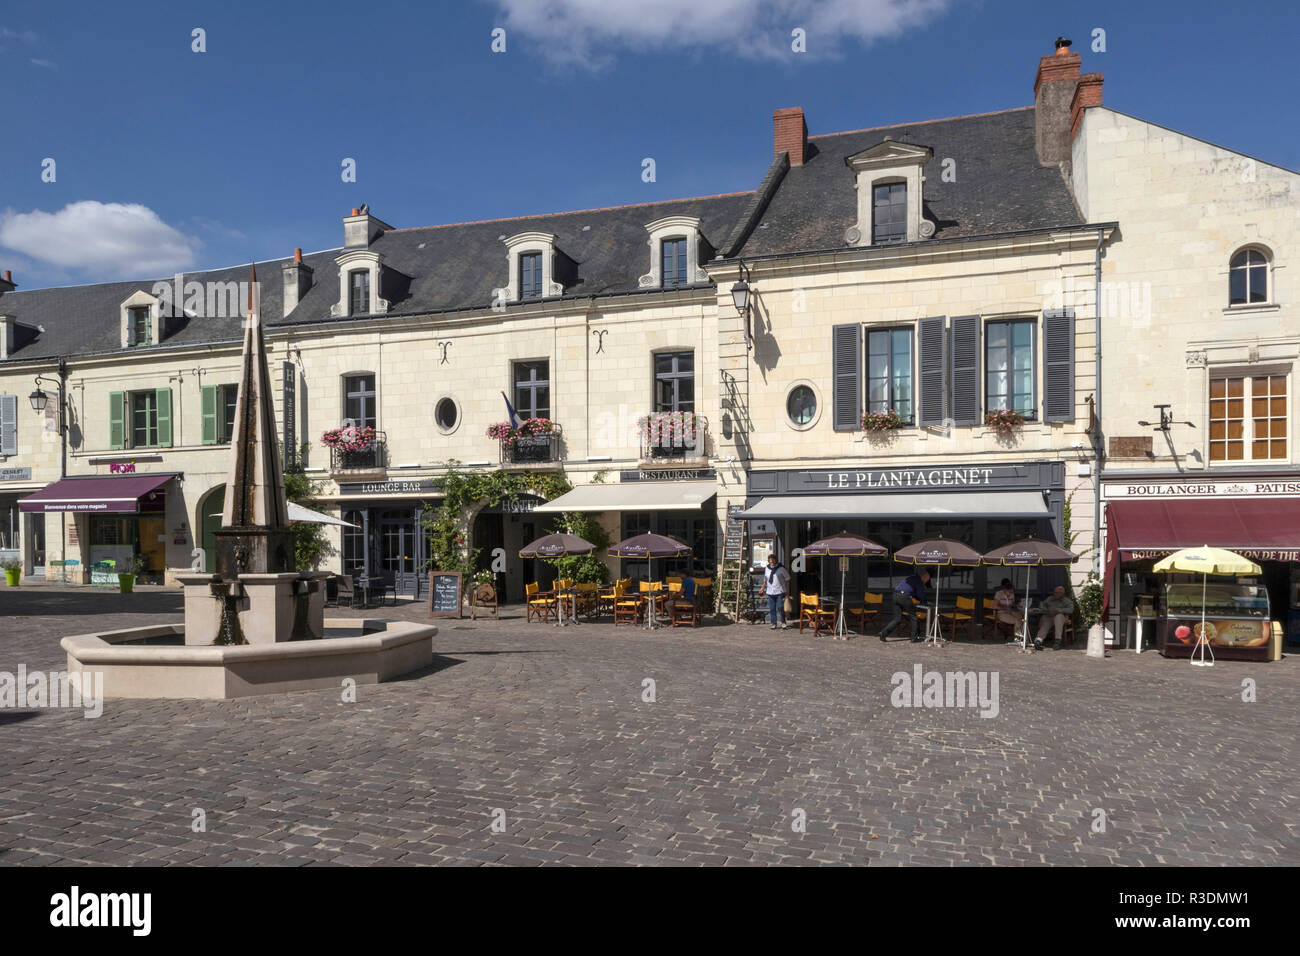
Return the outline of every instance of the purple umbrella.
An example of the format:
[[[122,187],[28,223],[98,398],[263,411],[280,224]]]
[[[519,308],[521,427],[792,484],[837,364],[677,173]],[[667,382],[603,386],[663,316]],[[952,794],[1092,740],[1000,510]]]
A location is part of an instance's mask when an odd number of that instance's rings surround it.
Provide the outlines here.
[[[915,566],[934,565],[936,569],[935,606],[926,627],[937,644],[939,635],[938,616],[940,589],[938,578],[938,568],[943,566],[976,567],[981,563],[982,557],[977,551],[961,542],[940,538],[914,542],[895,552],[893,560]]]
[[[1053,542],[1032,537],[1009,543],[984,554],[981,559],[985,565],[1018,567],[1067,566],[1077,560],[1077,555]],[[1021,645],[1022,649],[1027,645],[1028,624],[1029,576],[1026,572],[1026,591],[1024,605],[1024,618]]]
[[[575,555],[589,555],[595,550],[595,546],[578,536],[562,533],[553,533],[539,538],[523,548],[519,553],[521,558],[554,558]]]
[[[692,550],[688,545],[669,537],[652,533],[645,533],[622,541],[607,549],[610,555],[625,558],[644,558],[648,560],[651,580],[653,579],[652,566],[654,558],[684,557],[691,554]],[[654,628],[654,601],[650,599],[647,627]]]
[[[843,559],[851,556],[886,555],[890,552],[883,545],[847,531],[841,531],[839,534],[824,538],[810,544],[803,549],[805,555],[820,556],[838,556]],[[845,622],[845,578],[847,561],[841,560],[840,564],[841,576],[841,596],[837,616],[835,633],[837,637],[847,634]]]

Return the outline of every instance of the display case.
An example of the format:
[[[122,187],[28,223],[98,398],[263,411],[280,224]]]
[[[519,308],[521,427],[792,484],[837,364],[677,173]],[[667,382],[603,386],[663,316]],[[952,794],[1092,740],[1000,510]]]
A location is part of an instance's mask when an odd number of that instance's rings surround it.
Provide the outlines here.
[[[1165,586],[1163,616],[1160,637],[1161,653],[1169,657],[1189,657],[1194,649],[1204,621],[1204,629],[1215,657],[1221,659],[1268,660],[1271,619],[1268,592],[1263,585],[1214,582],[1203,584],[1199,582],[1171,582]]]

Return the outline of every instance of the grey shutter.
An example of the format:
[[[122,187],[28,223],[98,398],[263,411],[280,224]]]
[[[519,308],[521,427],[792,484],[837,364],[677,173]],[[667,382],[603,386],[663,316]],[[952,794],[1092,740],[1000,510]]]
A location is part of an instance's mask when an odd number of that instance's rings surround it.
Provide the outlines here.
[[[922,318],[918,322],[918,342],[920,385],[918,426],[941,426],[945,423],[946,407],[946,341],[944,332],[945,320],[943,316]]]
[[[862,409],[861,387],[862,363],[861,328],[858,323],[833,326],[833,428],[837,431],[852,431],[860,428]]]
[[[1069,422],[1075,420],[1075,386],[1074,313],[1072,309],[1045,310],[1043,318],[1044,406],[1044,420],[1050,422]]]
[[[977,315],[952,317],[950,324],[950,356],[951,412],[953,424],[959,426],[980,424],[980,373],[981,317]]]
[[[17,422],[17,395],[0,395],[0,455],[13,456],[17,454],[16,426]]]

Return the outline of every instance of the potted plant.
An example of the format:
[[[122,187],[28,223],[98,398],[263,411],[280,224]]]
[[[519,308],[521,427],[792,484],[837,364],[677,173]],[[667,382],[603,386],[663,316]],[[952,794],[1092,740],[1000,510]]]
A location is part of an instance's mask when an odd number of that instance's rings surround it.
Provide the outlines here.
[[[638,423],[643,443],[653,449],[683,448],[694,449],[697,443],[699,421],[695,412],[658,412],[639,418]]]
[[[879,433],[900,428],[905,424],[903,420],[893,408],[884,411],[868,412],[862,416],[861,425],[864,430],[870,433]]]
[[[22,562],[16,558],[7,558],[0,562],[0,568],[3,568],[7,586],[12,587],[18,587],[20,584],[20,579],[22,571]]]
[[[355,424],[326,430],[322,435],[321,441],[324,446],[343,452],[360,452],[369,450],[375,442],[376,434],[374,427],[367,426],[358,428]]]
[[[136,555],[131,564],[132,572],[123,572],[118,574],[119,586],[120,593],[132,593],[136,577],[148,571],[148,559],[143,555]]]
[[[1024,423],[1024,418],[1022,414],[1016,411],[1004,407],[988,412],[985,416],[985,425],[993,429],[1002,438],[1007,438],[1013,435]]]

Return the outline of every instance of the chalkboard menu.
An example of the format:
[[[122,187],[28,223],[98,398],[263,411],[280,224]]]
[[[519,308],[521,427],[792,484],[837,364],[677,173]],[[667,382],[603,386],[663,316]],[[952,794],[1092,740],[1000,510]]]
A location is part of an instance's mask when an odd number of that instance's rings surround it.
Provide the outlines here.
[[[742,505],[730,505],[728,509],[727,521],[724,542],[724,560],[741,560],[743,556],[743,520],[737,517],[744,509]]]
[[[462,576],[460,572],[430,571],[430,617],[461,617],[462,589]]]

